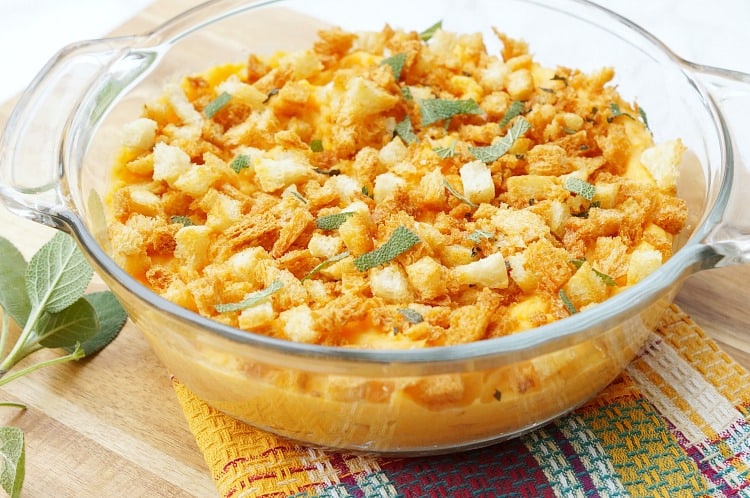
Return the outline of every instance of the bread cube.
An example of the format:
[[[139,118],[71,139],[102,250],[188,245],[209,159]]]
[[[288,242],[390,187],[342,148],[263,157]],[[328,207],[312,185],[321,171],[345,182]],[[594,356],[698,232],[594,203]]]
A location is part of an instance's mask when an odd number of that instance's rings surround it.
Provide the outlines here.
[[[267,157],[261,157],[255,165],[255,171],[262,190],[265,192],[274,192],[287,187],[292,184],[302,183],[312,177],[313,172],[312,168],[308,165],[291,157],[283,157],[279,159],[274,159]]]
[[[627,284],[632,285],[637,283],[645,278],[651,273],[661,266],[663,261],[663,257],[662,253],[654,248],[649,243],[642,242],[630,255],[627,273]]]
[[[396,191],[399,187],[405,187],[406,181],[402,178],[392,173],[388,172],[376,176],[375,183],[373,190],[373,195],[375,202],[379,204],[383,202],[394,195]]]
[[[183,150],[178,147],[165,144],[160,142],[155,145],[153,154],[154,160],[154,164],[153,179],[158,181],[161,180],[166,181],[170,186],[174,186],[174,182],[183,174],[190,170],[193,166],[190,157]]]
[[[327,235],[315,232],[312,236],[308,244],[308,248],[312,256],[323,259],[327,259],[341,253],[343,248],[343,242],[341,237],[337,236]]]
[[[640,157],[641,163],[646,167],[653,177],[658,187],[664,190],[672,190],[676,189],[677,181],[679,174],[678,166],[686,149],[680,140],[676,139],[655,145],[643,151]]]
[[[418,191],[421,196],[421,200],[424,205],[430,207],[440,207],[444,205],[446,198],[445,184],[444,183],[445,179],[440,169],[436,169],[424,175],[420,180]]]
[[[406,159],[407,152],[407,148],[400,137],[396,136],[378,152],[378,157],[381,163],[385,165],[386,167],[391,168],[400,162]]]
[[[412,293],[407,278],[399,266],[395,264],[392,264],[387,266],[370,270],[370,285],[374,296],[379,297],[389,302],[408,302],[412,301]]]
[[[284,332],[289,339],[296,342],[305,343],[314,343],[318,341],[320,334],[316,329],[312,311],[307,305],[300,305],[279,313],[279,317],[282,323]]]
[[[513,100],[528,100],[532,94],[534,89],[534,83],[532,73],[527,69],[523,68],[509,74],[507,78],[507,90]]]
[[[445,275],[445,268],[438,262],[434,259],[426,256],[407,266],[405,269],[410,284],[417,292],[422,300],[431,300],[445,294],[447,290]]]
[[[401,100],[396,96],[379,87],[373,82],[360,77],[354,77],[347,81],[346,88],[341,103],[339,111],[339,118],[344,125],[360,122],[364,120],[369,116],[383,112],[393,107]]]
[[[477,204],[484,203],[488,203],[494,199],[495,195],[495,188],[491,173],[487,165],[479,159],[465,164],[461,167],[459,172],[463,186],[464,195],[473,202]]]
[[[149,150],[154,146],[157,127],[157,123],[151,119],[145,118],[140,118],[124,125],[123,130],[123,144],[127,147],[138,150]]]
[[[263,327],[268,325],[275,319],[275,312],[272,303],[268,301],[252,306],[241,311],[238,317],[238,323],[239,327],[245,330],[251,330]]]
[[[186,226],[177,231],[175,235],[176,246],[174,252],[175,258],[182,261],[183,265],[192,270],[201,270],[208,262],[208,251],[210,244],[210,236],[212,231],[209,227],[201,225],[196,225],[192,226]]]
[[[579,310],[585,306],[605,300],[608,296],[608,287],[602,278],[594,272],[592,267],[588,262],[584,262],[576,272],[563,287],[566,294],[575,307]]]
[[[462,265],[456,266],[452,270],[459,283],[470,285],[480,285],[486,287],[500,289],[507,288],[508,284],[508,275],[504,257],[501,253],[495,253],[476,261]]]

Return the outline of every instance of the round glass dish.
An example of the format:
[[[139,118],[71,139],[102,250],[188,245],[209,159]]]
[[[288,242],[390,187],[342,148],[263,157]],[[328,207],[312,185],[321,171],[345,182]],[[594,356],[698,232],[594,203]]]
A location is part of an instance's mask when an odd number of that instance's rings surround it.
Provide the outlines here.
[[[387,454],[414,455],[460,450],[485,445],[522,434],[577,407],[605,387],[632,360],[675,295],[682,278],[696,271],[750,260],[750,221],[742,208],[740,185],[749,181],[747,144],[741,151],[729,132],[726,120],[744,120],[748,114],[726,110],[750,102],[750,75],[694,65],[678,58],[654,38],[615,14],[580,0],[524,0],[413,2],[385,1],[366,3],[216,0],[180,15],[152,32],[138,36],[83,42],[66,47],[45,67],[19,101],[0,142],[0,198],[15,213],[73,234],[102,278],[111,287],[168,369],[208,404],[264,430],[311,444]],[[347,30],[379,30],[385,25],[419,30],[442,18],[446,29],[459,32],[482,32],[492,52],[492,26],[529,43],[537,60],[544,66],[563,65],[589,71],[613,65],[620,94],[647,109],[656,142],[680,136],[690,152],[684,163],[678,192],[689,203],[689,225],[673,258],[645,280],[592,309],[544,327],[471,344],[415,350],[380,351],[299,344],[232,329],[181,308],[157,296],[127,274],[109,259],[103,203],[123,124],[137,117],[144,102],[160,94],[166,81],[226,62],[244,60],[248,54],[307,48],[320,28],[337,24]]]

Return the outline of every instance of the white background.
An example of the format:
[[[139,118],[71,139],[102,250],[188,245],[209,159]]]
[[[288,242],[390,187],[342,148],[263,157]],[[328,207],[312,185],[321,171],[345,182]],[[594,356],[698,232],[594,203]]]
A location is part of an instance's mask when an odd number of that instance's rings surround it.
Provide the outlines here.
[[[75,41],[103,36],[150,3],[151,0],[0,0],[0,101],[6,100],[22,90],[51,56],[65,44]],[[598,0],[597,2],[629,18],[650,31],[683,57],[699,62],[750,72],[750,0],[660,0],[656,1],[636,0]]]

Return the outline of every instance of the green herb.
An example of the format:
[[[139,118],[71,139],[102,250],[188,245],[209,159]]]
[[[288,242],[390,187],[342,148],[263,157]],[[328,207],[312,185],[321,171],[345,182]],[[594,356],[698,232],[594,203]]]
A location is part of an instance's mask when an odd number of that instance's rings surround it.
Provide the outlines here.
[[[368,197],[372,197],[370,193],[369,188],[366,186],[362,186],[361,191],[362,194]]]
[[[593,208],[599,208],[601,204],[599,201],[592,201],[587,208],[580,212],[571,215],[579,218],[588,219],[588,218],[590,214],[590,210]]]
[[[193,226],[194,224],[190,218],[186,216],[176,215],[170,217],[170,222],[173,224],[181,224],[184,226]]]
[[[272,97],[278,94],[279,92],[279,88],[273,88],[267,95],[266,99],[263,102],[264,104],[268,102],[270,99]]]
[[[303,197],[298,191],[289,188],[288,193],[297,199],[304,204],[308,204],[308,200]]]
[[[405,319],[411,324],[417,324],[423,322],[424,320],[423,316],[418,312],[412,309],[408,308],[401,308],[397,310],[397,311],[404,316]]]
[[[2,462],[0,466],[0,484],[11,498],[18,498],[20,496],[25,475],[25,447],[24,434],[21,429],[14,427],[0,427],[0,443],[3,445],[0,449],[0,458]]]
[[[430,40],[438,30],[442,28],[442,19],[420,33],[419,35],[421,39],[426,42]]]
[[[625,116],[631,119],[635,119],[630,114],[622,112],[618,104],[614,102],[609,104],[611,115],[607,118],[607,122],[611,123],[614,119],[620,116]]]
[[[313,170],[317,173],[326,175],[331,176],[336,176],[342,173],[340,169],[335,169],[325,170],[318,168],[314,168]]]
[[[310,142],[310,148],[312,152],[323,152],[324,149],[323,146],[322,140],[318,139],[315,139]]]
[[[468,205],[473,208],[477,208],[479,206],[474,203],[469,199],[459,192],[446,180],[443,181],[444,185],[449,192],[458,199],[462,202]]]
[[[440,99],[425,99],[420,102],[421,121],[423,127],[439,121],[452,118],[453,116],[465,114],[472,115],[478,115],[484,112],[473,99],[460,100]]]
[[[510,105],[502,119],[499,123],[499,126],[502,127],[506,126],[513,118],[519,115],[523,112],[524,108],[524,103],[519,100],[514,100]]]
[[[420,240],[418,236],[406,227],[398,226],[393,232],[389,240],[377,249],[361,255],[354,259],[355,267],[360,271],[364,271],[387,263],[414,247]]]
[[[481,240],[485,239],[490,240],[494,238],[494,234],[490,232],[481,230],[476,230],[466,237],[471,241],[477,244],[481,243]]]
[[[446,159],[452,157],[455,153],[455,147],[458,139],[453,139],[448,147],[438,147],[433,149],[436,154],[442,159]]]
[[[540,90],[545,92],[548,93],[554,93],[554,89],[550,88],[543,87],[539,87]]]
[[[577,177],[569,176],[565,182],[565,188],[569,191],[586,199],[590,201],[592,200],[596,192],[595,186]]]
[[[648,121],[647,115],[645,111],[642,107],[638,106],[638,109],[639,115],[642,121],[648,130],[651,131]]]
[[[310,272],[300,279],[301,283],[307,280],[317,273],[333,264],[344,259],[350,255],[349,251],[345,251],[341,253],[331,257],[322,262],[313,268]]]
[[[85,292],[93,276],[93,271],[71,237],[60,231],[36,253],[28,263],[12,243],[0,236],[0,307],[2,311],[2,328],[0,332],[0,355],[5,355],[0,364],[0,386],[45,367],[74,360],[97,353],[116,337],[126,321],[126,314],[117,300],[109,291],[86,295]],[[0,432],[0,485],[13,498],[20,496],[25,474],[25,445],[23,432],[14,427],[1,427]],[[63,348],[69,354],[26,366],[14,372],[10,373],[19,362],[43,348]],[[5,356],[12,318],[22,329],[10,351]],[[15,403],[0,403],[0,406],[26,407]]]
[[[404,140],[407,144],[417,142],[419,137],[414,133],[410,117],[407,115],[404,119],[396,125],[395,130],[396,134]]]
[[[555,74],[551,79],[553,80],[562,81],[567,88],[568,85],[568,81],[565,77]]]
[[[493,397],[497,402],[501,401],[502,397],[502,393],[499,389],[495,389],[494,394],[493,392]]]
[[[389,65],[393,72],[395,81],[399,81],[404,65],[406,61],[406,53],[400,53],[391,56],[381,61],[381,65]]]
[[[517,140],[525,134],[531,127],[530,123],[525,118],[520,117],[514,124],[504,137],[499,140],[492,145],[483,147],[474,147],[469,149],[469,152],[477,159],[489,164],[506,154]]]
[[[241,154],[234,158],[230,164],[230,168],[236,173],[240,173],[241,170],[251,167],[251,157],[246,154]]]
[[[401,87],[401,92],[404,99],[408,101],[412,101],[414,99],[413,98],[410,87],[406,86],[402,86],[404,87]]]
[[[613,287],[618,286],[616,282],[612,277],[593,268],[592,269],[597,276],[602,279],[603,282],[608,286]]]
[[[585,151],[589,149],[589,148],[586,144],[582,144],[578,149],[580,151]]]
[[[577,269],[580,269],[583,264],[587,261],[585,257],[581,257],[583,258],[578,258],[571,260],[570,259],[570,263]]]
[[[220,304],[214,305],[215,310],[219,313],[223,313],[243,310],[257,305],[283,287],[283,283],[279,280],[275,280],[267,288],[248,294],[240,303]]]
[[[317,228],[324,230],[334,230],[339,228],[350,216],[354,215],[354,212],[348,211],[338,213],[322,216],[316,219],[316,224]]]
[[[232,96],[227,92],[223,92],[209,103],[204,109],[204,113],[207,118],[211,119],[231,100]]]
[[[559,294],[560,299],[562,300],[563,304],[568,311],[571,315],[578,313],[578,311],[563,289],[560,289]]]
[[[569,135],[572,135],[577,133],[577,130],[571,129],[573,128],[564,127],[562,128],[565,133]]]

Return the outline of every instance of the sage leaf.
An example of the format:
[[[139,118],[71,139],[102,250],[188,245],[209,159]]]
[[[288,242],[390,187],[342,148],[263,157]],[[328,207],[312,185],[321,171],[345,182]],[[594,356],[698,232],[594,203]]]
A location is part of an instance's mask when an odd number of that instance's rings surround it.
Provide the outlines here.
[[[313,152],[323,152],[324,148],[323,143],[321,139],[315,139],[310,142],[310,150]]]
[[[455,153],[455,147],[457,142],[454,138],[448,147],[441,147],[433,148],[433,151],[442,159],[446,159],[452,157]]]
[[[113,293],[109,291],[102,291],[88,294],[84,297],[94,308],[99,326],[98,332],[92,337],[82,342],[80,346],[83,350],[86,356],[94,355],[103,349],[108,345],[117,337],[127,321],[127,314]],[[73,353],[75,349],[75,345],[64,347],[67,353]]]
[[[411,324],[417,324],[423,322],[424,320],[423,316],[418,312],[410,308],[399,308],[397,311]]]
[[[595,186],[577,177],[569,176],[565,182],[565,189],[590,201],[594,198],[596,191]]]
[[[173,224],[181,224],[186,227],[191,226],[195,225],[194,224],[190,218],[186,216],[176,215],[170,217],[170,222]]]
[[[439,99],[425,99],[420,102],[421,123],[423,127],[439,121],[445,120],[457,115],[465,114],[478,115],[484,112],[478,104],[472,99],[461,100]]]
[[[222,92],[204,108],[204,115],[210,119],[213,118],[215,114],[219,112],[232,99],[232,95],[227,92]]]
[[[518,138],[522,137],[531,127],[530,123],[525,118],[520,117],[508,131],[506,135],[497,141],[493,145],[487,146],[470,148],[469,151],[475,158],[488,164],[495,161],[507,153],[511,148]]]
[[[462,202],[473,208],[477,208],[479,206],[473,202],[467,197],[462,194],[452,185],[446,180],[444,180],[443,183],[445,187],[451,194]]]
[[[99,325],[95,309],[85,297],[81,297],[76,302],[57,313],[44,313],[37,323],[36,334],[36,340],[43,346],[49,348],[62,348],[74,346],[78,343],[82,343],[96,335]]]
[[[519,100],[514,100],[510,105],[502,119],[499,123],[500,128],[506,125],[515,117],[521,114],[524,109],[524,103]]]
[[[414,133],[410,117],[407,115],[403,120],[396,125],[395,130],[396,134],[404,140],[408,144],[420,141],[419,140],[418,136]]]
[[[311,278],[316,274],[335,263],[344,259],[350,255],[350,251],[344,251],[325,260],[319,264],[314,267],[311,271],[300,279],[300,282],[303,282]]]
[[[570,299],[564,289],[559,289],[559,296],[564,306],[571,315],[578,313],[578,311],[575,306]]]
[[[33,308],[41,308],[50,313],[56,313],[66,308],[82,297],[93,276],[93,270],[71,237],[59,231],[55,236],[42,247],[32,258],[28,265],[26,273],[26,288]]]
[[[406,61],[406,53],[399,53],[382,60],[380,64],[390,66],[393,72],[394,78],[395,81],[399,81],[404,65]]]
[[[249,294],[240,303],[218,304],[214,306],[215,310],[219,313],[223,313],[235,311],[240,311],[255,306],[282,288],[283,284],[280,280],[276,280],[266,288]]]
[[[25,475],[25,448],[24,435],[21,429],[14,427],[0,427],[0,484],[11,498],[16,498],[20,497],[22,487]]]
[[[324,230],[333,230],[337,229],[351,216],[356,213],[349,211],[345,211],[343,212],[321,216],[316,219],[316,224],[317,228]]]
[[[242,170],[251,167],[251,157],[246,154],[240,154],[233,159],[229,166],[234,172],[239,174]]]
[[[0,237],[0,271],[0,307],[22,328],[27,321],[31,307],[28,295],[25,289],[25,276],[27,268],[27,263],[20,251],[7,239]]]
[[[420,33],[419,34],[421,40],[426,42],[430,40],[438,30],[442,28],[442,19]]]
[[[361,255],[354,259],[354,265],[360,271],[366,271],[372,268],[382,265],[391,261],[400,255],[409,250],[422,240],[417,235],[407,228],[403,226],[399,226],[393,232],[388,241],[387,241],[377,249]]]
[[[466,237],[474,243],[479,244],[484,239],[490,240],[494,238],[494,234],[490,232],[482,230],[476,230]]]

